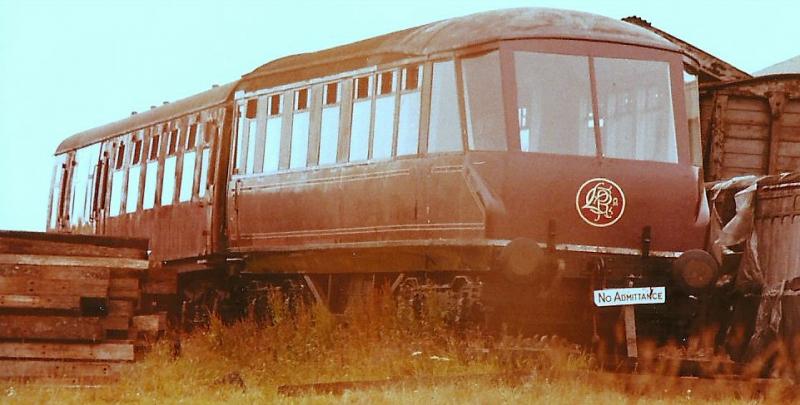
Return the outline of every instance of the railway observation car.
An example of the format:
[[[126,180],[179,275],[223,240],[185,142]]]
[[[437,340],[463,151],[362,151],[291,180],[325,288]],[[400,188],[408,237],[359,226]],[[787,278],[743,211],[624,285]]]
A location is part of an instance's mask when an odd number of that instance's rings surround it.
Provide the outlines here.
[[[578,338],[598,334],[597,320],[614,319],[616,312],[594,308],[591,290],[627,286],[667,287],[666,303],[636,310],[641,333],[668,339],[686,321],[681,304],[713,283],[719,268],[704,250],[708,213],[702,181],[700,135],[687,112],[696,111],[697,98],[685,98],[683,53],[673,44],[636,25],[581,12],[529,8],[488,12],[437,22],[322,51],[286,57],[264,64],[230,84],[68,138],[57,148],[47,231],[150,237],[153,257],[182,274],[181,295],[190,305],[274,284],[301,286],[335,311],[366,286],[383,283],[394,289],[451,291],[459,305],[471,305],[493,321],[512,313],[540,327]],[[233,277],[246,288],[228,288]]]

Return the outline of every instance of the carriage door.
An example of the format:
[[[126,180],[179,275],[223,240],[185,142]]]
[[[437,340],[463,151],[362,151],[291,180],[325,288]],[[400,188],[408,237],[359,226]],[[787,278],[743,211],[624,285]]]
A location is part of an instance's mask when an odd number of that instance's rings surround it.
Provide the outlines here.
[[[66,153],[57,155],[53,170],[50,201],[47,226],[46,227],[47,231],[56,232],[60,231],[65,225],[64,219],[67,212],[69,176],[71,172],[72,162],[72,154]]]
[[[79,149],[72,153],[71,163],[68,159],[69,170],[64,174],[68,177],[67,181],[62,181],[68,191],[63,191],[68,202],[63,205],[63,216],[64,222],[72,233],[92,233],[93,229],[92,220],[92,210],[93,178],[99,154],[99,144],[94,144]]]
[[[92,218],[94,226],[94,233],[99,234],[105,234],[105,226],[108,203],[109,156],[113,149],[111,142],[104,142],[102,145],[100,155],[93,174],[93,180],[94,190],[92,204]]]

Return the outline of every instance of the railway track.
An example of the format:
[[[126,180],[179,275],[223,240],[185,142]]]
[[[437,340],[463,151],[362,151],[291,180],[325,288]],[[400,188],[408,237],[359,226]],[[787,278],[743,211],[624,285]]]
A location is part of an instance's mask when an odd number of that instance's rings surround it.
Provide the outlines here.
[[[426,376],[391,378],[376,380],[337,381],[302,384],[283,385],[278,387],[278,392],[284,396],[295,397],[315,395],[341,395],[348,391],[386,389],[415,389],[448,385],[471,384],[485,384],[489,386],[502,386],[523,387],[538,384],[548,384],[555,381],[572,380],[598,387],[615,389],[630,395],[691,395],[703,398],[740,398],[757,399],[767,397],[778,398],[787,403],[797,401],[800,397],[797,385],[785,380],[775,379],[745,379],[728,376],[720,376],[715,378],[621,373],[602,371],[568,371],[548,372],[534,371],[438,376]]]

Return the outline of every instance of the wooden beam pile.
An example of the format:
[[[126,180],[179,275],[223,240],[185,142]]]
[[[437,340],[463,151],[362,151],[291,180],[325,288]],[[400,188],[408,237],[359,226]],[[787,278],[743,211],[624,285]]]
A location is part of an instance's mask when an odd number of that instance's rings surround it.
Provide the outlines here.
[[[0,231],[0,379],[41,379],[75,383],[102,382],[114,379],[126,363],[134,361],[135,339],[137,335],[133,321],[140,303],[141,283],[149,266],[148,260],[147,241],[89,236]]]

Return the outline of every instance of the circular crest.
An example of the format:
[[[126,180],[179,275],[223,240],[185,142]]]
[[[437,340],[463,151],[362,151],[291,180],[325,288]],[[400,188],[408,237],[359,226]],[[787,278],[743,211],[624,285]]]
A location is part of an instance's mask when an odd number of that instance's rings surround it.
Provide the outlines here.
[[[576,208],[581,218],[590,225],[597,227],[604,227],[612,225],[618,221],[623,215],[625,207],[625,196],[621,187],[611,180],[604,178],[593,178],[583,183],[579,188],[576,197]]]

